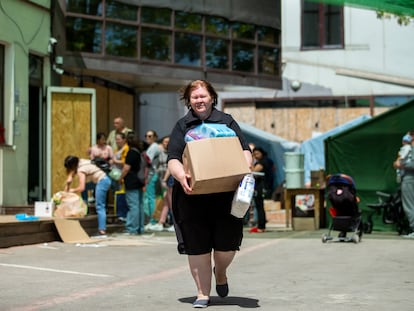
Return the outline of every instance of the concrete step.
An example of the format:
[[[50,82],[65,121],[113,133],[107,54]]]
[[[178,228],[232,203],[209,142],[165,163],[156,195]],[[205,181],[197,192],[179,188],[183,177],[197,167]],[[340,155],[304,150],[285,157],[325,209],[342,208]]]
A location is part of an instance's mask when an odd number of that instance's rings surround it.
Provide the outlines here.
[[[34,215],[34,206],[27,206],[0,207],[0,219],[3,214],[4,218],[0,223],[0,248],[32,244],[45,243],[55,241],[62,241],[55,226],[53,219],[43,219],[31,221],[18,221],[13,217],[9,217],[14,215],[24,213],[28,215]],[[95,209],[91,209],[85,217],[73,219],[78,219],[82,227],[88,235],[92,235],[97,232],[97,215],[93,213]],[[113,214],[113,209],[108,207],[107,222],[107,232],[109,233],[120,232],[124,230],[124,223],[119,220],[118,216]]]

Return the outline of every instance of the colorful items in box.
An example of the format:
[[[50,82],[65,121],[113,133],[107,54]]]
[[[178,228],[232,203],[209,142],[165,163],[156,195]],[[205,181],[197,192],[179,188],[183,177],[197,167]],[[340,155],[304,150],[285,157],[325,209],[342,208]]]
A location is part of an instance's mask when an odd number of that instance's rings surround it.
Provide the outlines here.
[[[224,124],[208,123],[203,123],[198,125],[187,132],[184,138],[186,142],[203,139],[207,138],[224,137],[232,137],[236,136],[235,132]]]

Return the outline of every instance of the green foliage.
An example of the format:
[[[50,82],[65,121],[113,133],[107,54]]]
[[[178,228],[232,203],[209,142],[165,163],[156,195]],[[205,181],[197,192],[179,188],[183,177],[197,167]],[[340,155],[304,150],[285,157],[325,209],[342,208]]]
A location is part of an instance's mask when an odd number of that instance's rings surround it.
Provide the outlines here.
[[[397,23],[402,26],[406,26],[410,24],[410,23],[414,21],[414,19],[413,17],[404,15],[387,13],[388,12],[382,11],[377,11],[377,17],[380,19],[389,19],[393,18],[397,19]]]

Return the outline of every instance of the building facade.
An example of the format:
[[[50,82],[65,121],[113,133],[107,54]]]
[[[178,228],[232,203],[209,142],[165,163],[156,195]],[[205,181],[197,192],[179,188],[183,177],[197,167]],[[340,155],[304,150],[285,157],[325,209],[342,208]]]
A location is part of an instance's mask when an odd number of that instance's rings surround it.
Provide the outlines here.
[[[92,0],[88,1],[66,0],[34,0],[30,1],[0,1],[0,206],[24,205],[39,200],[50,200],[45,195],[47,154],[46,143],[47,87],[52,86],[93,88],[96,92],[96,132],[110,132],[114,116],[121,115],[141,137],[146,130],[153,129],[161,136],[168,134],[177,119],[187,110],[178,98],[178,89],[192,79],[209,79],[219,91],[219,108],[233,114],[236,119],[290,140],[302,141],[314,132],[322,132],[363,114],[373,115],[413,98],[414,62],[410,52],[414,49],[412,25],[400,26],[394,19],[378,19],[374,10],[296,0],[261,0],[259,4],[249,0]]]
[[[0,151],[0,205],[25,205],[29,200],[42,197],[42,189],[40,185],[44,182],[45,150],[45,144],[46,104],[45,100],[46,88],[51,85],[52,81],[49,58],[53,45],[51,41],[50,0],[39,0],[35,1],[0,1],[0,128],[1,132]]]
[[[39,200],[50,200],[46,195],[48,153],[45,134],[52,129],[46,129],[47,104],[46,91],[50,86],[94,88],[96,92],[96,132],[110,132],[114,116],[122,115],[130,126],[139,134],[150,128],[157,130],[160,136],[168,134],[176,119],[183,114],[183,106],[177,102],[177,90],[192,79],[209,79],[221,92],[238,86],[248,90],[281,88],[281,34],[280,1],[263,0],[260,7],[248,0],[207,1],[197,0],[168,1],[164,0],[93,0],[89,1],[65,0],[50,1],[42,0],[27,1],[0,1],[0,93],[1,101],[0,128],[4,142],[0,142],[0,206],[27,205]],[[86,150],[75,150],[75,154],[86,157]]]
[[[311,138],[313,134],[324,132],[364,114],[374,116],[392,107],[414,99],[414,59],[410,56],[414,46],[413,41],[408,39],[414,37],[414,29],[412,23],[406,26],[399,25],[396,18],[379,19],[374,9],[345,6],[334,6],[313,1],[293,0],[282,0],[282,60],[283,76],[282,89],[272,92],[256,92],[254,96],[239,93],[227,93],[225,100],[226,111],[231,113],[239,119],[256,127],[287,139],[299,142]]]

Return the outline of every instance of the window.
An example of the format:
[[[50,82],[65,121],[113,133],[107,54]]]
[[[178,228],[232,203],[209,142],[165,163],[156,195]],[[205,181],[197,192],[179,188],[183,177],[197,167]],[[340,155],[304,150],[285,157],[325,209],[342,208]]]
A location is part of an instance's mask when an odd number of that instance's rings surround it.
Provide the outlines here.
[[[171,26],[171,10],[169,9],[156,8],[142,7],[141,10],[141,22],[146,24],[150,24],[166,26]]]
[[[171,60],[171,32],[157,29],[147,28],[142,28],[141,35],[141,58],[145,60],[165,61],[170,62]]]
[[[276,75],[279,71],[278,67],[279,63],[278,64],[279,55],[278,57],[279,50],[275,48],[267,47],[259,47],[259,52],[258,56],[259,60],[258,64],[259,66],[259,73],[267,74],[272,75]]]
[[[278,47],[280,43],[280,38],[279,34],[276,30],[269,27],[257,26],[256,29],[257,29],[258,51],[258,70],[259,74],[265,74],[274,76],[279,75],[280,59],[280,48]]]
[[[254,40],[255,38],[255,26],[250,24],[238,23],[233,23],[232,26],[232,37],[235,39],[243,39]]]
[[[91,0],[87,1],[81,0],[67,0],[66,10],[69,12],[97,16],[101,16],[102,14],[102,9],[101,0]]]
[[[308,2],[305,0],[302,4],[302,49],[316,49],[339,48],[344,48],[343,21],[343,6],[323,4],[322,3]]]
[[[232,68],[234,71],[253,72],[254,72],[254,46],[249,44],[241,43],[233,43],[233,59]]]
[[[229,23],[226,19],[214,16],[206,16],[205,19],[206,28],[206,32],[210,34],[218,35],[227,37],[229,32]]]
[[[67,50],[80,52],[101,53],[101,43],[102,23],[99,21],[85,19],[78,17],[80,18],[66,18],[66,34]]]
[[[106,5],[105,14],[107,18],[120,19],[120,20],[135,21],[137,20],[137,7],[132,5],[124,4],[117,1],[111,0],[107,0]]]
[[[181,33],[177,32],[175,35],[175,63],[178,64],[197,66],[201,66],[201,53],[202,37],[199,35],[185,33]]]
[[[128,57],[137,57],[137,31],[136,27],[128,26],[119,24],[111,23],[107,23],[105,32],[106,54],[110,55]]]
[[[226,40],[207,37],[206,42],[206,66],[210,68],[223,69],[229,69],[229,48],[228,43]]]
[[[280,76],[281,53],[280,40],[280,30],[272,27],[227,20],[229,19],[213,15],[205,15],[192,12],[177,11],[166,8],[133,5],[133,1],[105,0],[66,0],[66,51],[93,53],[95,57],[129,58],[135,61],[148,63],[155,62],[173,66],[179,65],[190,66],[198,69],[220,71],[248,74],[252,76]]]
[[[202,29],[202,16],[198,14],[194,14],[183,12],[179,12],[178,10],[175,15],[175,27],[179,29],[184,29],[188,31],[201,31]]]
[[[273,29],[269,27],[259,26],[257,27],[258,37],[258,41],[260,42],[272,44],[279,44],[279,39],[278,32],[274,29]]]

